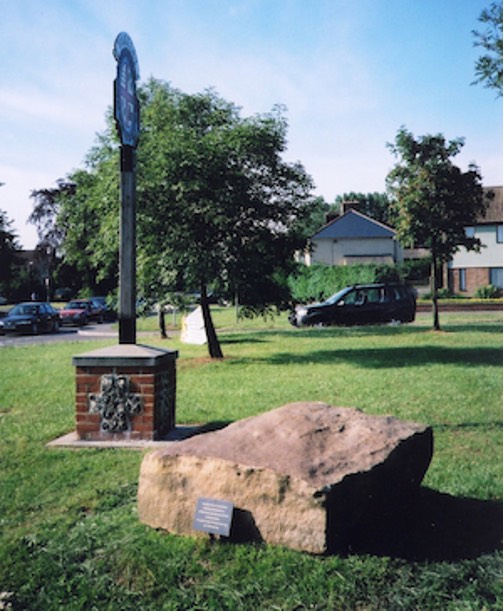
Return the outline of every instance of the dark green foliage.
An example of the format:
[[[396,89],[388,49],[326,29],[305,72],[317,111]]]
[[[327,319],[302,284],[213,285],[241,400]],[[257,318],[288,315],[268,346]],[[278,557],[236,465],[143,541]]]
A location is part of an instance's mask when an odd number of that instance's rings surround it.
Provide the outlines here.
[[[309,214],[304,222],[305,235],[308,239],[327,223],[327,218],[334,209],[334,205],[330,205],[325,202],[324,198],[319,196],[313,200]]]
[[[299,265],[295,273],[288,278],[293,302],[301,302],[320,301],[326,299],[341,289],[347,286],[377,282],[392,282],[401,280],[401,275],[396,267],[382,264],[371,264],[340,266],[331,266],[323,264],[316,264],[312,266]]]

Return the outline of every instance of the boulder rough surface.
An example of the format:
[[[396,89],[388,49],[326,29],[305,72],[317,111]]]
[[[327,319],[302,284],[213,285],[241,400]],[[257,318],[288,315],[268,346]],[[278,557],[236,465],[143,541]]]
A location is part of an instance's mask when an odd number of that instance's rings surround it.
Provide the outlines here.
[[[284,406],[263,414],[238,421],[220,430],[198,435],[147,454],[141,465],[138,498],[139,517],[143,523],[178,534],[203,535],[193,530],[192,523],[198,498],[204,497],[231,501],[235,507],[230,540],[259,540],[313,553],[324,553],[342,549],[351,544],[352,536],[368,517],[398,506],[418,488],[431,460],[433,451],[433,433],[428,426],[387,416],[371,416],[357,409],[334,407],[318,402],[299,402]]]

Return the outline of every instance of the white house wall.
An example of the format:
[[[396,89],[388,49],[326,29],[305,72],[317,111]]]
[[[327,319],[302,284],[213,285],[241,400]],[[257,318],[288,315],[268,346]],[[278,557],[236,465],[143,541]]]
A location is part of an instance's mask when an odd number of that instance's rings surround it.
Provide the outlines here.
[[[322,239],[314,240],[314,247],[311,257],[311,263],[322,263],[330,265],[344,265],[346,257],[357,258],[369,261],[369,258],[390,259],[393,261],[402,261],[402,249],[392,238],[375,238],[361,239]]]
[[[479,238],[484,246],[479,253],[461,248],[454,256],[450,266],[452,268],[475,268],[483,266],[490,268],[503,266],[503,245],[496,242],[496,234],[497,230],[496,225],[477,226],[475,233],[475,238]]]

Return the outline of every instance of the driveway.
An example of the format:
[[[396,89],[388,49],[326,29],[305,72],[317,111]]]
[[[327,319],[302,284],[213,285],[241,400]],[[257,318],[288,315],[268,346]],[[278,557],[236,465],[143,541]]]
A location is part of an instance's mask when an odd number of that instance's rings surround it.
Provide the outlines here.
[[[56,333],[49,333],[37,335],[0,335],[0,347],[5,346],[17,346],[54,343],[57,342],[94,340],[102,338],[109,338],[112,340],[118,340],[118,330],[110,323],[102,324],[89,324],[83,328],[62,328]]]

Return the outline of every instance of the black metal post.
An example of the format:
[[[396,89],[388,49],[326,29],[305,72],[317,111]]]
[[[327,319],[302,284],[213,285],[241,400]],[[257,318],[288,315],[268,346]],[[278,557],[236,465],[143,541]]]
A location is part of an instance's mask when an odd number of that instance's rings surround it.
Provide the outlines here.
[[[119,344],[136,344],[136,196],[135,167],[135,149],[127,145],[121,145],[121,202],[119,272]]]

